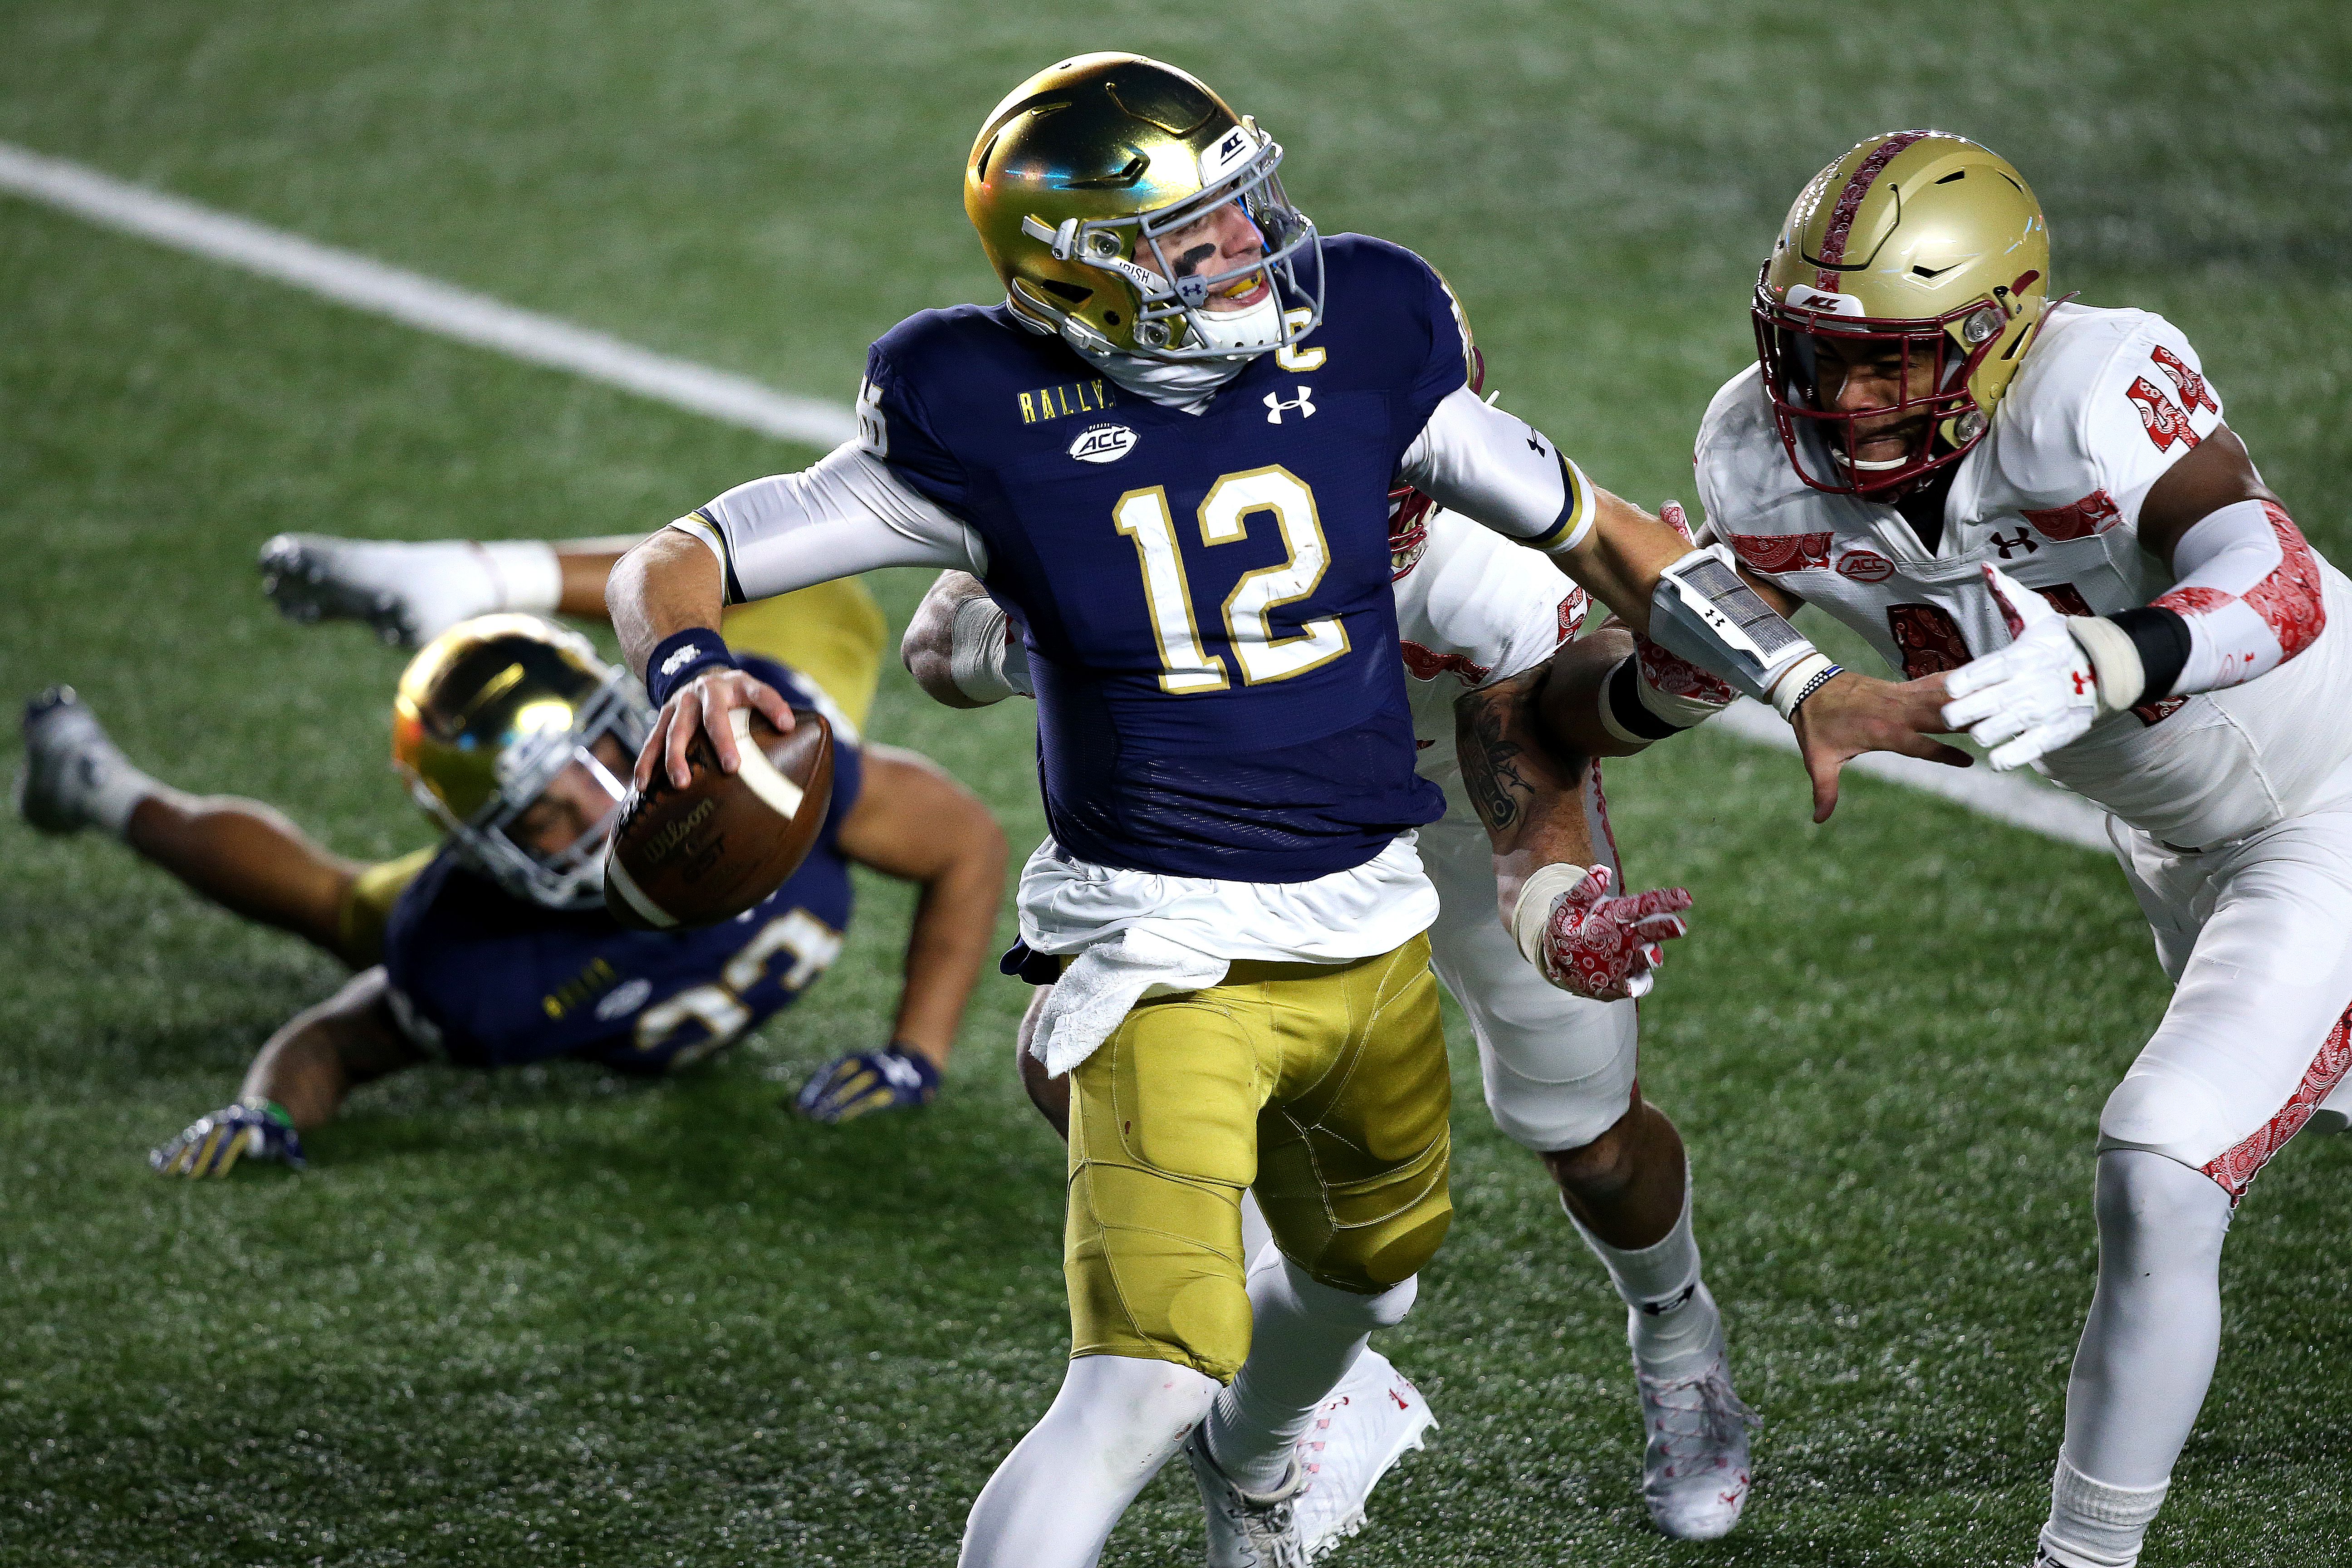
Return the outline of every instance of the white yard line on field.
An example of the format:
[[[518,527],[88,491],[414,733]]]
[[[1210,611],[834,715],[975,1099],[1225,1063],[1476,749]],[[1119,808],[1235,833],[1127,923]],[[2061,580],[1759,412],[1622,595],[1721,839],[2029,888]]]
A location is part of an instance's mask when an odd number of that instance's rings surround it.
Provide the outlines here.
[[[0,142],[0,190],[73,214],[88,221],[240,268],[433,333],[582,376],[779,438],[829,447],[856,435],[856,417],[847,406],[776,391],[747,378],[638,347],[622,340],[95,171]],[[2080,797],[1979,766],[1963,771],[1891,755],[1871,755],[1851,764],[1855,770],[1951,799],[1982,815],[2087,848],[2107,849],[2104,813]],[[1743,700],[1717,722],[1742,739],[1794,752],[1794,737],[1785,723],[1759,704]]]
[[[230,265],[423,330],[541,365],[570,372],[650,398],[778,437],[829,448],[856,435],[856,417],[843,405],[777,392],[747,378],[638,347],[609,335],[523,309],[359,255],[115,178],[94,170],[0,142],[0,188],[97,224]]]

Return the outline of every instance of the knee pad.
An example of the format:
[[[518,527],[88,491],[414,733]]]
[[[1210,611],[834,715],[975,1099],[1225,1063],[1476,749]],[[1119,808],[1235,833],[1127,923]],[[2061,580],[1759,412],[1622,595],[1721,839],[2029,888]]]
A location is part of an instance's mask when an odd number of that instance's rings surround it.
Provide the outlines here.
[[[2231,1110],[2211,1086],[2165,1063],[2137,1063],[2105,1101],[2099,1121],[2098,1151],[2132,1149],[2163,1155],[2194,1170],[2202,1170],[2238,1140]]]

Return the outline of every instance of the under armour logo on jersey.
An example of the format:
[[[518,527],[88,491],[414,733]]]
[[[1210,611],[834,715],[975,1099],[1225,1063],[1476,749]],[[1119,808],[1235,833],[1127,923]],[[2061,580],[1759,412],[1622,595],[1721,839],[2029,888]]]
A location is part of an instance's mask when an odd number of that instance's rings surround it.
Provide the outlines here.
[[[2018,551],[2030,554],[2041,548],[2025,528],[2021,527],[2013,539],[2004,538],[1997,530],[1990,535],[1990,542],[1997,546],[2003,560],[2011,559]]]
[[[1311,400],[1311,387],[1303,383],[1297,385],[1297,397],[1292,400],[1280,400],[1276,393],[1268,393],[1262,401],[1268,409],[1268,423],[1277,425],[1283,423],[1283,415],[1286,410],[1297,410],[1302,419],[1311,417],[1316,412],[1316,406]]]

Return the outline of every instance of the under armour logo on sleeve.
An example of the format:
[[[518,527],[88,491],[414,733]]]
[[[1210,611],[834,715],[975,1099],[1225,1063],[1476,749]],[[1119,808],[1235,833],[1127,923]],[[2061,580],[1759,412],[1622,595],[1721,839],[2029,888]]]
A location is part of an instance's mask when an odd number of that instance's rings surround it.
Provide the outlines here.
[[[1316,412],[1316,406],[1311,400],[1311,387],[1301,383],[1296,388],[1297,395],[1292,400],[1280,400],[1276,393],[1268,392],[1263,400],[1268,410],[1268,424],[1279,425],[1283,422],[1283,415],[1286,410],[1297,410],[1302,419],[1311,417]]]

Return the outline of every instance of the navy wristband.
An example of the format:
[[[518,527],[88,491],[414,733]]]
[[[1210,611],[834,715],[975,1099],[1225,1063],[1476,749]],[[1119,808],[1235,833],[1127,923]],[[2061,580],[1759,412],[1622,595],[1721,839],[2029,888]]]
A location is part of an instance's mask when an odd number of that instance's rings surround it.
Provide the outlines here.
[[[740,666],[718,632],[703,628],[693,628],[670,635],[658,643],[649,658],[645,678],[648,697],[656,710],[665,706],[671,694],[702,672],[712,668],[736,668]]]

